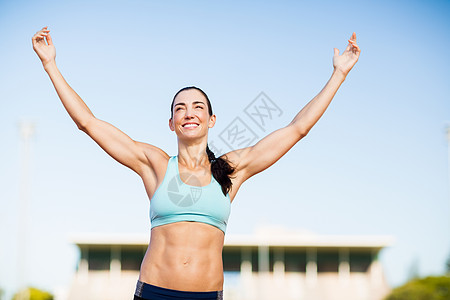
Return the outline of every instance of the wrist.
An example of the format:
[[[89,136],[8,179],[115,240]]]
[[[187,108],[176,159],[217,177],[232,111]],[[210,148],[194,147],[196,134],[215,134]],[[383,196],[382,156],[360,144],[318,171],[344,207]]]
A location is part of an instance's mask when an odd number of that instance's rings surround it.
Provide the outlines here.
[[[47,62],[44,62],[42,63],[45,71],[48,72],[52,69],[56,69],[56,64],[55,60],[51,60]]]
[[[345,73],[341,70],[337,68],[334,68],[332,75],[332,77],[333,77],[343,82],[345,79],[348,73]]]

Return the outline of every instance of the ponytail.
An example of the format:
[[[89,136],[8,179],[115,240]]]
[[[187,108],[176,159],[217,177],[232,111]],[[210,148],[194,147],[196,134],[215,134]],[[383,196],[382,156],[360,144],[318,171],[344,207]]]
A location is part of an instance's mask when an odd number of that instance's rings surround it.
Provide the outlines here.
[[[216,158],[214,153],[210,150],[207,144],[206,151],[209,160],[211,164],[211,172],[217,182],[221,185],[222,191],[225,196],[228,193],[232,186],[232,181],[231,183],[230,175],[234,172],[235,168],[230,165],[228,161],[220,157]]]

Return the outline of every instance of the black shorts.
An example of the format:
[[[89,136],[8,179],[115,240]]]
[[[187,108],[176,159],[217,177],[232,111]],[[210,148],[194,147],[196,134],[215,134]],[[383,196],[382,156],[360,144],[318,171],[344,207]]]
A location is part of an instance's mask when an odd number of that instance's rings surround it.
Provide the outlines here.
[[[194,292],[188,291],[182,291],[164,288],[142,282],[138,280],[134,297],[134,300],[168,300],[175,299],[179,300],[184,299],[192,299],[215,300],[223,300],[223,291]]]

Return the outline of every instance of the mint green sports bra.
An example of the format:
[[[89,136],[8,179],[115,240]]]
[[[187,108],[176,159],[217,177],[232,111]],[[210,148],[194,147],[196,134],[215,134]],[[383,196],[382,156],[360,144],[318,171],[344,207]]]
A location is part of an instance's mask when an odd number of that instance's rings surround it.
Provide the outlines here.
[[[202,222],[217,227],[225,233],[228,220],[231,210],[231,204],[229,194],[224,196],[220,185],[211,174],[211,183],[204,187],[187,185],[183,182],[180,177],[178,165],[178,156],[172,156],[169,160],[165,176],[162,183],[155,192],[150,202],[150,210],[151,228],[175,222],[185,221]],[[196,178],[190,178],[194,183]]]

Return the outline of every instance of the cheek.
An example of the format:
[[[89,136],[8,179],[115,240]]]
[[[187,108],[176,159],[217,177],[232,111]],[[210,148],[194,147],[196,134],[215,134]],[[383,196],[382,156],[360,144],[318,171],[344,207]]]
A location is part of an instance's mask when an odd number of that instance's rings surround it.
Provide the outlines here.
[[[181,113],[174,116],[174,120],[173,125],[176,127],[180,127],[184,122],[184,114],[181,114]]]
[[[178,122],[182,117],[180,113],[181,112],[174,112],[173,118],[174,122]]]
[[[208,120],[210,119],[210,116],[207,110],[206,111],[202,111],[201,114],[203,119]]]

